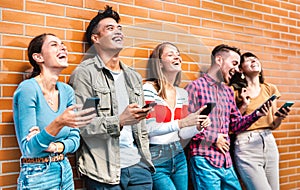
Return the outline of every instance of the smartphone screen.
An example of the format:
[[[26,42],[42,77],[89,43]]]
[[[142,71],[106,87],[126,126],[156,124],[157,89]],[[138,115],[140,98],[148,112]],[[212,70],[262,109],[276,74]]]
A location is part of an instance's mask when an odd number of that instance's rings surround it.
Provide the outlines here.
[[[216,105],[216,103],[212,102],[206,103],[207,107],[203,110],[202,111],[200,114],[201,115],[208,115]]]
[[[89,97],[91,98],[87,98],[84,104],[82,109],[85,109],[93,107],[95,108],[95,111],[90,114],[95,113],[98,115],[96,116],[100,116],[98,114],[97,108],[100,101],[100,98],[98,97]]]

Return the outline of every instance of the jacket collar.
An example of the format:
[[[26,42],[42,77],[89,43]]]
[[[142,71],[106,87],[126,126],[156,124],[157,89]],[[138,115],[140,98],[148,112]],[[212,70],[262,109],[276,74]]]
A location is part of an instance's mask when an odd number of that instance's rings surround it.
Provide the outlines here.
[[[102,69],[104,68],[108,70],[104,63],[98,54],[95,56],[93,57],[95,58],[93,58],[96,64],[94,65],[97,67],[99,68],[97,69]],[[127,67],[129,66],[125,65],[121,60],[119,61],[120,67],[124,72],[127,72],[129,68]]]

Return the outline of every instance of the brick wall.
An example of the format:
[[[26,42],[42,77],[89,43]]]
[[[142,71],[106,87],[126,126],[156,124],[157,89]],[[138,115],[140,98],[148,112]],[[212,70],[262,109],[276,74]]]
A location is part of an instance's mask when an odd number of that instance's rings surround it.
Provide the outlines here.
[[[65,42],[70,52],[70,66],[61,75],[60,80],[67,82],[71,72],[81,60],[86,47],[83,42],[85,29],[93,16],[107,4],[111,6],[120,13],[126,39],[126,47],[122,52],[122,57],[126,64],[134,67],[145,77],[146,60],[152,48],[162,41],[171,41],[178,45],[182,53],[184,61],[183,67],[184,73],[182,86],[198,77],[199,71],[205,71],[209,65],[209,53],[213,47],[221,43],[237,46],[244,52],[250,51],[256,54],[261,58],[267,81],[277,85],[282,94],[278,104],[282,104],[287,100],[292,100],[296,102],[290,115],[274,133],[277,141],[280,153],[280,180],[282,189],[300,189],[300,134],[299,117],[300,77],[300,4],[299,0],[187,0],[113,0],[109,1],[97,0],[0,0],[0,7],[0,190],[15,189],[19,168],[19,161],[20,153],[15,136],[12,114],[12,95],[18,84],[23,80],[25,72],[30,66],[27,60],[26,51],[27,45],[33,36],[46,32],[54,33]],[[78,180],[75,172],[75,181],[77,189],[83,188],[82,182]],[[74,158],[70,159],[74,166]]]

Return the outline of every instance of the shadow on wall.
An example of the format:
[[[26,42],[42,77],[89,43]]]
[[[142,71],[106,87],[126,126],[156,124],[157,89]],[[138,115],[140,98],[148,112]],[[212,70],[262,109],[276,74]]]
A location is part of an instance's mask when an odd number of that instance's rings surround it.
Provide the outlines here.
[[[198,78],[204,72],[206,72],[210,65],[210,50],[202,43],[200,38],[192,35],[178,26],[164,23],[158,23],[148,22],[139,24],[123,26],[123,32],[125,36],[124,45],[124,49],[120,52],[121,60],[127,65],[133,68],[140,73],[143,78],[146,78],[146,74],[147,60],[150,55],[152,50],[160,43],[168,41],[175,44],[179,49],[183,58],[182,71],[183,69],[182,78],[182,85],[185,86],[189,82]],[[81,61],[82,61],[94,56],[96,52],[93,46],[89,47],[88,43],[84,43],[83,45],[86,52]],[[85,36],[82,41],[86,41]]]

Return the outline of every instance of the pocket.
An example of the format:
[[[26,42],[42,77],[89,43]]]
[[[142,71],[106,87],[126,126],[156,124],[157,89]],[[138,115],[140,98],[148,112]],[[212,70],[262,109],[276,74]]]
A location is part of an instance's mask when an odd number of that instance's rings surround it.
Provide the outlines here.
[[[18,189],[23,189],[21,190],[30,189],[41,189],[46,181],[44,180],[46,180],[44,176],[47,172],[49,168],[49,167],[48,163],[44,163],[42,164],[23,164],[21,167],[20,176],[19,174],[18,183]]]
[[[161,158],[162,154],[162,150],[155,147],[151,148],[153,149],[150,148],[151,156],[152,161],[154,161],[160,158]]]
[[[47,172],[50,163],[44,163],[40,164],[24,164],[21,168],[21,173],[24,175],[22,176],[28,179],[31,178],[39,177]]]
[[[93,86],[94,90],[99,98],[100,98],[99,106],[100,108],[99,113],[106,113],[110,114],[111,104],[111,92],[109,88],[107,87],[97,87]]]

